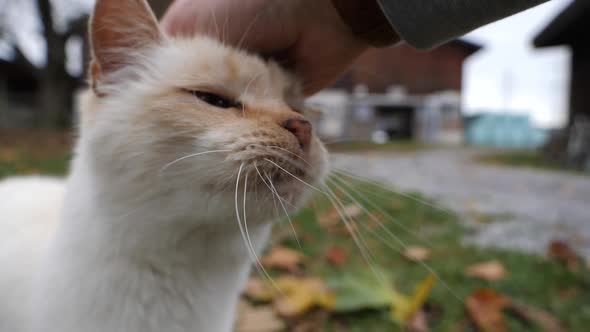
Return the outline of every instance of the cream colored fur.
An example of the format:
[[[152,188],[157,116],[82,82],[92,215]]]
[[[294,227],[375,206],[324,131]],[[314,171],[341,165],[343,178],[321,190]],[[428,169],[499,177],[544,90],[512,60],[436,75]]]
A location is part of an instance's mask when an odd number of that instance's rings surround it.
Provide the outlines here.
[[[287,119],[301,118],[302,101],[297,84],[276,65],[204,37],[173,39],[161,35],[144,0],[98,0],[93,29],[95,66],[93,70],[94,91],[86,96],[81,116],[80,135],[65,190],[59,181],[44,178],[0,181],[0,226],[9,241],[0,243],[0,325],[1,331],[66,332],[227,332],[232,328],[237,299],[251,268],[252,257],[237,221],[246,221],[254,249],[262,250],[276,216],[272,193],[258,174],[268,175],[291,211],[303,204],[309,188],[287,174],[285,170],[312,184],[322,180],[326,167],[326,152],[315,135],[308,146],[302,148],[294,135],[280,125]],[[220,109],[201,101],[185,90],[202,90],[222,94],[242,102],[244,109]],[[125,40],[103,40],[117,35],[96,35],[105,30],[124,31]],[[123,61],[108,62],[111,56]]]

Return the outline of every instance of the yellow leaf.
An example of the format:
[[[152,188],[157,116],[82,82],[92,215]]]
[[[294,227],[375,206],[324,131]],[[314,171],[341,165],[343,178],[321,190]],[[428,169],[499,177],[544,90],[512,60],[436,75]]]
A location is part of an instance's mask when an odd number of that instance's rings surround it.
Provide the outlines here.
[[[256,301],[265,302],[270,302],[274,297],[273,291],[259,278],[250,278],[247,283],[245,288],[244,295],[245,295],[252,300]]]
[[[275,308],[282,316],[291,317],[299,316],[306,313],[314,307],[321,307],[330,310],[334,307],[335,302],[335,298],[327,289],[322,279],[312,278],[281,277],[276,281],[276,285],[282,293],[275,301]]]
[[[411,296],[406,296],[393,292],[392,295],[392,302],[391,311],[393,319],[403,325],[405,325],[412,317],[415,314],[420,310],[426,301],[436,281],[435,275],[430,275],[417,285],[414,292]]]

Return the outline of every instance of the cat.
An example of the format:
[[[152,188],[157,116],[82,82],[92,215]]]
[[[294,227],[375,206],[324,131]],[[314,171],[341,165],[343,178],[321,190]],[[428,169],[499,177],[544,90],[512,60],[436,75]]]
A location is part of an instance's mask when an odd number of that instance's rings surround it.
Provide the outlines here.
[[[0,243],[1,331],[66,332],[224,332],[232,329],[237,301],[254,261],[262,249],[277,218],[273,199],[279,195],[291,213],[303,205],[314,185],[322,182],[328,167],[326,150],[303,115],[304,107],[301,89],[296,79],[276,64],[204,36],[189,38],[171,38],[162,32],[146,0],[97,0],[89,30],[93,57],[89,72],[91,86],[83,99],[80,115],[79,134],[67,181],[37,178],[7,180],[0,184],[0,227],[11,232],[9,241]]]

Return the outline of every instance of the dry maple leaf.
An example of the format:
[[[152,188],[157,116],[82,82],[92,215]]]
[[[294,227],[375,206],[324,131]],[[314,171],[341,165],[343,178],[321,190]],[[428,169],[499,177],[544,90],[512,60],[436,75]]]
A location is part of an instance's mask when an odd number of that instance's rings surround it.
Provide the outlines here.
[[[282,247],[273,247],[270,251],[266,256],[262,258],[262,264],[267,268],[274,268],[290,272],[295,272],[299,271],[300,265],[303,263],[305,256],[299,252],[288,248]]]
[[[565,329],[557,319],[549,313],[545,311],[533,308],[529,306],[523,304],[517,303],[512,303],[511,310],[519,316],[524,319],[528,321],[532,321],[536,323],[543,331],[548,332],[565,332]]]
[[[327,260],[333,265],[336,266],[340,266],[345,265],[348,260],[348,256],[344,250],[342,248],[338,247],[332,247],[327,251],[326,256]]]
[[[422,262],[429,259],[431,256],[431,249],[415,246],[408,246],[405,250],[403,254],[404,257],[409,260],[415,262]]]
[[[491,282],[500,280],[506,278],[507,272],[504,266],[501,262],[497,261],[490,261],[469,266],[466,270],[466,274],[471,277],[479,278]]]
[[[507,331],[507,326],[502,311],[511,305],[511,300],[507,297],[491,289],[478,289],[468,297],[465,302],[466,308],[470,318],[475,324],[480,329],[487,332],[503,332]]]
[[[577,270],[579,266],[579,258],[577,254],[566,242],[560,241],[552,241],[548,248],[548,253],[549,257],[554,259],[558,261],[563,264],[571,270]]]
[[[238,306],[238,317],[236,322],[235,331],[238,332],[277,332],[285,330],[285,323],[280,319],[271,306],[257,306],[255,307],[244,301],[241,301]]]

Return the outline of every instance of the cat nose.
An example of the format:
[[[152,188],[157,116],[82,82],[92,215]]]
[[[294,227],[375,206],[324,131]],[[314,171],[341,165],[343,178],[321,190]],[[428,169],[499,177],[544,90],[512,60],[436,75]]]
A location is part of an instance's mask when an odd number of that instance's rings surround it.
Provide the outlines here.
[[[298,118],[291,118],[283,122],[282,126],[296,137],[302,149],[306,148],[310,144],[311,138],[312,126],[310,122],[304,119]]]

